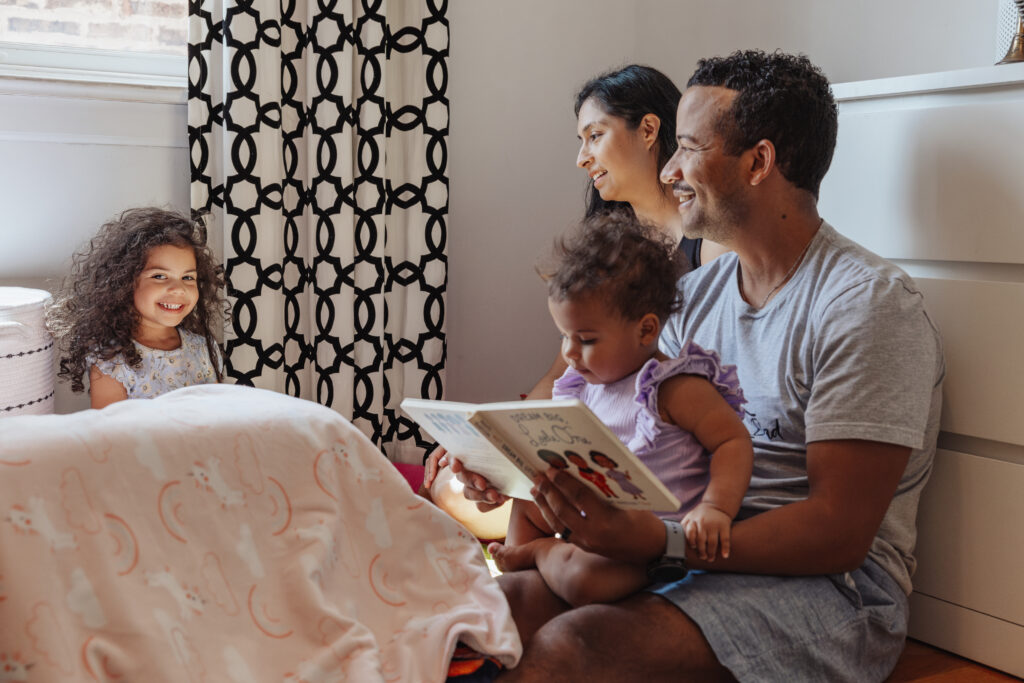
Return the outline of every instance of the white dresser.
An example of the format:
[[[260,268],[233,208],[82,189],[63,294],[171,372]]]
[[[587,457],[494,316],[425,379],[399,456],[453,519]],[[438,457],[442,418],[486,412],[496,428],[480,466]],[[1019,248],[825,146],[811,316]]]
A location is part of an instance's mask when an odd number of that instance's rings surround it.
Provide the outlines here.
[[[918,519],[919,536],[910,629],[911,636],[1019,676],[1024,676],[1024,63],[834,85],[840,108],[839,141],[833,165],[822,187],[820,212],[841,232],[900,265],[916,279],[927,297],[927,306],[943,335],[947,368],[942,425],[934,471],[924,493]]]

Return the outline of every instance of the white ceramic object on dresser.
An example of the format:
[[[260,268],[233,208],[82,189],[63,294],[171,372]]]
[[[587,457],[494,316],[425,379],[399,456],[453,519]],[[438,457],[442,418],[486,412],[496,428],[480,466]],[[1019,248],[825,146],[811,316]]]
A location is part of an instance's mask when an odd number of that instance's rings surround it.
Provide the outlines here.
[[[1020,340],[1024,333],[1024,146],[1024,63],[835,85],[840,108],[839,140],[832,168],[822,187],[820,211],[838,230],[892,260],[914,276],[925,295],[928,308],[943,335],[947,365],[941,435],[934,471],[922,497],[918,518],[917,570],[911,602],[911,636],[1019,676],[1024,676],[1024,487],[1024,372]]]
[[[54,408],[54,342],[44,324],[45,304],[51,299],[50,293],[43,290],[17,287],[0,287],[0,416],[52,413]]]

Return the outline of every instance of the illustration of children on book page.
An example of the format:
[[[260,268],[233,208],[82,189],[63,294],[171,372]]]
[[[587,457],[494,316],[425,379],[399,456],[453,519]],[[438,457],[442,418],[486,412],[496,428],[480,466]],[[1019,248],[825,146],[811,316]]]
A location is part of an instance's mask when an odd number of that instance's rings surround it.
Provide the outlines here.
[[[561,455],[553,451],[545,449],[541,449],[537,451],[537,455],[546,463],[550,466],[562,470],[568,469],[569,465]]]
[[[616,482],[621,491],[626,494],[632,495],[634,500],[640,499],[646,500],[642,490],[634,484],[628,471],[620,471],[616,462],[611,458],[602,452],[595,450],[591,450],[589,456],[594,464],[605,469],[605,475]]]
[[[595,470],[589,467],[585,459],[579,454],[574,451],[566,450],[564,455],[571,463],[577,467],[580,477],[594,484],[602,494],[609,498],[618,498],[617,494],[609,487],[605,477]]]

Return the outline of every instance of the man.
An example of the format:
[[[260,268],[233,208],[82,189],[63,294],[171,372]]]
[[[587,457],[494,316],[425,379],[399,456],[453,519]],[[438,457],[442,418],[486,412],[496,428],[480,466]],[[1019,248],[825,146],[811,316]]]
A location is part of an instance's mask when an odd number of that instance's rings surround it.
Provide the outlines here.
[[[652,516],[611,509],[568,477],[551,471],[537,486],[537,505],[553,528],[566,528],[571,542],[591,551],[681,574],[682,554],[691,574],[616,603],[571,609],[552,596],[533,570],[500,577],[525,644],[524,659],[506,680],[601,680],[882,681],[903,650],[918,498],[931,469],[939,421],[943,367],[940,340],[913,281],[902,271],[840,235],[816,213],[819,185],[832,160],[838,114],[826,77],[805,58],[752,51],[701,61],[680,101],[677,120],[678,149],[661,173],[663,182],[672,183],[687,237],[710,239],[734,250],[681,280],[682,309],[666,326],[661,349],[672,356],[688,338],[721,354],[724,363],[736,364],[747,403],[745,420],[755,444],[754,474],[732,533],[732,552],[709,563],[679,547],[674,527]],[[461,472],[470,499],[493,500],[494,491],[472,473]]]

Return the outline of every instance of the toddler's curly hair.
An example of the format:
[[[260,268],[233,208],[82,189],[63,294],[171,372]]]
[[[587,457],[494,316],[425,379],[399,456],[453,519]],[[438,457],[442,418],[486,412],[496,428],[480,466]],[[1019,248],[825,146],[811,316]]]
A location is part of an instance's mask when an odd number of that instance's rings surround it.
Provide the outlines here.
[[[62,284],[46,314],[47,326],[58,344],[61,355],[59,377],[70,382],[73,392],[84,391],[83,378],[94,360],[107,360],[120,353],[129,365],[137,368],[143,361],[132,340],[132,335],[141,319],[134,305],[135,284],[145,265],[151,248],[168,245],[191,248],[195,253],[199,297],[195,309],[182,321],[181,326],[204,337],[219,382],[222,378],[216,352],[217,342],[212,332],[215,325],[222,323],[226,308],[223,292],[223,270],[206,244],[206,229],[201,217],[191,219],[177,212],[153,207],[128,209],[113,220],[103,225],[87,246],[72,257],[71,271]]]
[[[666,239],[656,227],[642,223],[630,213],[619,211],[594,214],[584,219],[575,231],[556,240],[551,265],[538,267],[538,273],[547,282],[549,298],[559,302],[597,295],[626,321],[638,320],[648,313],[654,313],[662,324],[681,306],[677,288],[677,281],[689,268],[685,255]]]

